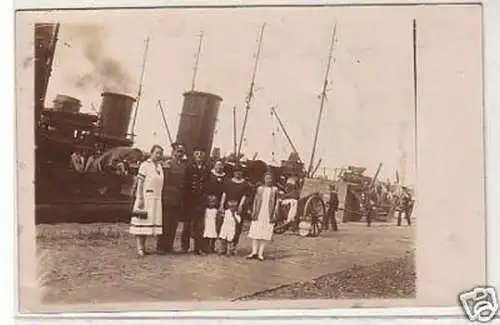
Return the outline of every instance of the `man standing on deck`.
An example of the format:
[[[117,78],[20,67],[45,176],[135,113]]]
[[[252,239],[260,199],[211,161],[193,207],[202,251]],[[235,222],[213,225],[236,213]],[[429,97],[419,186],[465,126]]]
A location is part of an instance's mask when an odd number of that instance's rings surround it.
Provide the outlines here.
[[[172,143],[173,155],[166,163],[164,175],[165,177],[162,193],[162,199],[163,229],[162,234],[157,242],[157,249],[160,254],[168,253],[173,251],[173,245],[179,221],[183,212],[183,202],[185,190],[185,181],[186,167],[183,158],[185,153],[185,149],[183,145],[179,143]]]
[[[199,255],[205,255],[203,244],[204,213],[206,205],[206,195],[205,191],[207,184],[209,173],[209,168],[205,160],[205,150],[197,146],[193,151],[193,159],[188,164],[186,170],[186,191],[184,221],[183,229],[181,237],[182,243],[182,248],[184,252],[188,252],[190,247],[190,238],[194,238],[194,252]]]

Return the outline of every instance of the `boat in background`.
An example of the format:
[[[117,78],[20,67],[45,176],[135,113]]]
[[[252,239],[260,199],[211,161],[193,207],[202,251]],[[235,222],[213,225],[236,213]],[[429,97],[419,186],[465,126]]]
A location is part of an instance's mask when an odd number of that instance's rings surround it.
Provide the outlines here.
[[[134,125],[137,109],[137,99],[127,94],[108,92],[103,92],[100,108],[97,114],[81,113],[81,103],[79,99],[61,94],[57,95],[51,107],[45,107],[46,95],[51,73],[60,24],[35,24],[35,184],[35,223],[46,223],[75,222],[83,223],[100,222],[129,222],[135,176],[139,164],[145,157],[145,153],[133,147],[135,135],[129,133],[129,124]],[[191,90],[184,94],[184,101],[176,140],[185,144],[189,154],[196,145],[211,150],[221,97],[209,93]],[[77,171],[71,164],[71,157],[76,152],[87,158],[94,155],[97,166],[91,171]]]

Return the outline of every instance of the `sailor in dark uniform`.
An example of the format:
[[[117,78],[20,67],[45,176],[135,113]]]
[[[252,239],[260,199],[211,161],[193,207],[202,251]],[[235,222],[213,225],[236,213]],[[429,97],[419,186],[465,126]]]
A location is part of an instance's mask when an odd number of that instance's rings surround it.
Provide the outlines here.
[[[193,151],[193,155],[192,159],[188,164],[186,170],[186,185],[184,223],[181,239],[183,252],[188,252],[190,247],[190,238],[194,238],[194,252],[199,255],[204,255],[206,248],[202,246],[204,243],[203,238],[204,216],[205,209],[207,205],[206,188],[210,169],[205,160],[205,149],[196,146]]]
[[[165,179],[162,193],[163,231],[157,243],[157,249],[159,253],[167,253],[172,252],[175,237],[178,225],[178,221],[181,219],[183,212],[183,202],[185,190],[185,181],[186,165],[183,159],[185,152],[185,148],[183,144],[179,143],[172,143],[173,154],[171,158],[166,161],[164,171]]]

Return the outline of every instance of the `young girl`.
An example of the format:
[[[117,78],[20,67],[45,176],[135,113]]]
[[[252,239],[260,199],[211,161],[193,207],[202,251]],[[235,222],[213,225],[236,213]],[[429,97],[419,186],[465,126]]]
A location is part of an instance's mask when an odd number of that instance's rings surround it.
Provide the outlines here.
[[[266,243],[271,240],[273,232],[274,213],[276,209],[278,194],[278,188],[273,185],[273,175],[268,171],[264,176],[264,185],[259,186],[257,190],[253,204],[252,220],[248,236],[252,239],[252,252],[246,257],[249,259],[257,258],[261,261],[265,260],[263,254]]]
[[[204,246],[207,248],[207,253],[213,253],[215,250],[215,241],[217,237],[216,226],[216,219],[218,211],[217,206],[217,197],[214,195],[210,195],[208,198],[208,206],[205,211],[204,228],[204,234],[203,236],[206,242]]]
[[[157,236],[162,234],[162,206],[161,202],[164,176],[162,167],[160,164],[163,154],[163,148],[158,145],[154,145],[151,150],[151,157],[140,165],[137,178],[136,199],[133,208],[134,214],[131,219],[130,233],[136,236],[137,242],[137,253],[140,257],[145,255],[145,242],[147,236]]]
[[[227,203],[228,208],[224,212],[224,217],[220,232],[219,237],[222,241],[222,248],[224,248],[227,255],[235,254],[233,247],[237,224],[241,222],[241,218],[238,212],[238,202],[233,200],[232,200]],[[223,253],[224,249],[220,251]]]
[[[250,191],[250,187],[248,183],[243,176],[243,170],[241,165],[237,164],[233,170],[233,176],[230,180],[229,178],[224,185],[223,192],[221,200],[221,206],[227,208],[227,204],[224,202],[235,201],[237,205],[237,212],[239,216],[242,216],[244,207],[248,196]],[[233,254],[236,254],[236,247],[238,244],[242,229],[242,222],[237,222],[235,230],[235,235],[232,246]]]

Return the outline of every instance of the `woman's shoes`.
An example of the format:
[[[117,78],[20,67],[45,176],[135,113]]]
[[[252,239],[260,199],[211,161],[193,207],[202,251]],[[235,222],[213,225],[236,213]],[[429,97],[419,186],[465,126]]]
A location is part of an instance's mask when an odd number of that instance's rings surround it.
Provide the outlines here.
[[[259,256],[256,258],[260,261],[264,261],[265,260],[263,256]]]
[[[144,257],[146,255],[144,250],[142,249],[138,249],[137,251],[137,255],[140,257]]]
[[[248,259],[256,259],[257,258],[257,254],[250,254],[245,258]]]

